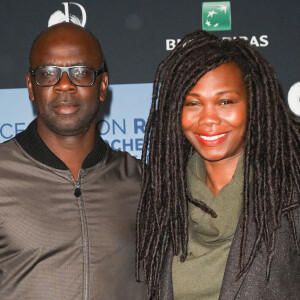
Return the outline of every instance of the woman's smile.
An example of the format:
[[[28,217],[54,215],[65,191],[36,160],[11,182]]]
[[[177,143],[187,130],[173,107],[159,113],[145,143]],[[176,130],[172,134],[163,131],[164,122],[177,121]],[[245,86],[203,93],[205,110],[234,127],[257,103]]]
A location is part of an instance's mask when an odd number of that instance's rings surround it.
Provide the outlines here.
[[[209,146],[215,146],[222,143],[226,138],[228,134],[229,133],[224,133],[220,134],[214,134],[210,135],[196,134],[196,139],[197,137],[198,141],[204,145]]]

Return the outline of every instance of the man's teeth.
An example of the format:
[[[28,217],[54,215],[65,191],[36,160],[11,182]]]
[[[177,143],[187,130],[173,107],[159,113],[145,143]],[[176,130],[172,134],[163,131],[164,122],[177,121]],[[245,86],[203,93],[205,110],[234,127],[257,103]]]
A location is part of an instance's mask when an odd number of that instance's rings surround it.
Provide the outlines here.
[[[222,134],[213,136],[207,136],[199,135],[202,139],[211,141],[214,140],[219,139],[221,137],[225,136],[226,133]]]

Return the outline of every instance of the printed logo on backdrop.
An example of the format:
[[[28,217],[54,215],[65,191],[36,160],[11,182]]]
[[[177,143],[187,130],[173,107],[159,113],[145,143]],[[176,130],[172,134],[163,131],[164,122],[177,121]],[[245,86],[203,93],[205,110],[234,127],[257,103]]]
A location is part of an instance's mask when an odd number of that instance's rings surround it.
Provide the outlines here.
[[[217,1],[213,2],[202,2],[202,29],[208,31],[220,31],[231,30],[231,5],[230,1]],[[252,46],[259,47],[267,47],[269,44],[268,35],[266,34],[255,36],[257,35],[248,36],[243,35],[235,36],[223,36],[222,39],[232,40],[238,38],[244,39],[249,42]],[[178,39],[166,39],[166,51],[172,51],[181,40],[177,38]]]
[[[291,87],[288,93],[288,101],[290,109],[298,116],[300,116],[300,82],[297,82]]]
[[[60,10],[55,11],[50,17],[48,23],[48,27],[63,22],[69,22],[74,23],[83,27],[85,27],[86,22],[87,18],[85,9],[84,8],[81,4],[73,2],[62,2],[62,3],[64,7],[64,12]],[[75,15],[70,13],[70,8],[73,8],[77,6],[80,9],[81,13],[81,18],[80,18]]]
[[[208,31],[218,31],[231,30],[231,12],[230,1],[223,1],[221,2],[203,2],[202,5],[202,29]]]

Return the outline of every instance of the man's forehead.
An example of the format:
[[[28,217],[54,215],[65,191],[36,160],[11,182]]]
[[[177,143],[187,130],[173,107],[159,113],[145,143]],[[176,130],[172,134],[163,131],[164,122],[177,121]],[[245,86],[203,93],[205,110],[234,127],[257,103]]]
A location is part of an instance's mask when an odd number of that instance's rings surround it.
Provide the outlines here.
[[[78,26],[75,27],[71,26],[61,25],[63,26],[52,26],[55,28],[50,28],[42,33],[35,41],[33,45],[33,47],[36,43],[38,45],[46,43],[53,44],[61,44],[62,42],[69,43],[73,42],[74,43],[78,42],[82,43],[88,41],[89,43],[99,47],[99,44],[95,37],[92,36],[89,32]]]
[[[32,65],[32,61],[39,57],[44,56],[50,55],[56,57],[67,55],[75,55],[79,53],[84,56],[94,56],[102,61],[103,60],[101,47],[99,43],[95,37],[86,30],[76,25],[67,23],[63,23],[61,24],[55,25],[49,28],[42,33],[38,37],[33,44],[30,54],[30,64]]]

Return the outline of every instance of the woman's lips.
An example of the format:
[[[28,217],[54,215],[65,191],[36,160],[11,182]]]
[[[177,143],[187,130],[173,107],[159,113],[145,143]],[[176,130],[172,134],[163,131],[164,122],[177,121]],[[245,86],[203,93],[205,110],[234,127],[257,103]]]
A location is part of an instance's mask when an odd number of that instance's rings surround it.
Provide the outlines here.
[[[224,133],[218,134],[211,135],[213,134],[207,135],[196,134],[196,137],[200,143],[206,146],[210,146],[211,147],[216,146],[222,143],[226,138],[228,134],[228,132]]]

